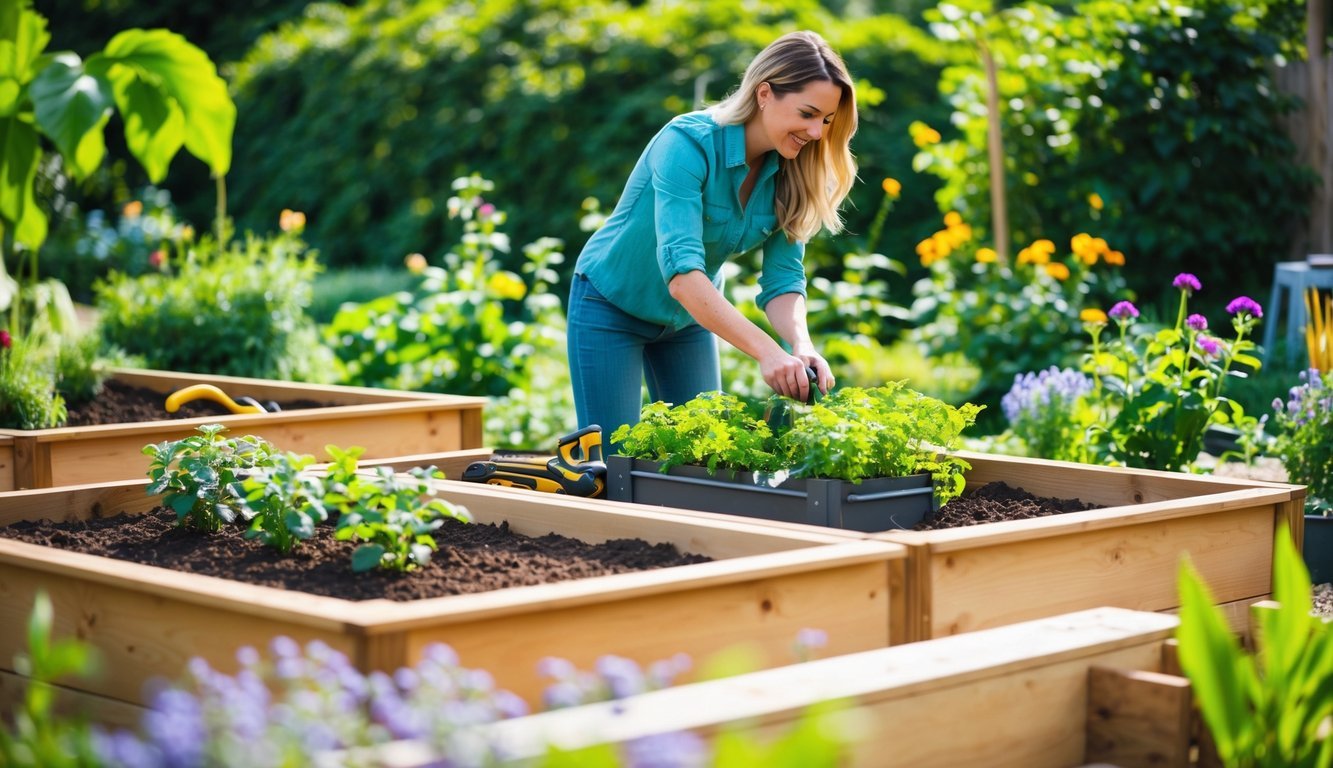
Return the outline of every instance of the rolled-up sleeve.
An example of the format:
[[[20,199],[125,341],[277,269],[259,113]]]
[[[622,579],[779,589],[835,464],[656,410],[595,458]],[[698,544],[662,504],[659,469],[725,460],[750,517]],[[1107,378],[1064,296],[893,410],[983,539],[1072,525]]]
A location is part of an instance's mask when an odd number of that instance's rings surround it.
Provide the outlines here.
[[[773,298],[786,293],[798,293],[806,296],[806,278],[803,263],[805,244],[799,241],[790,242],[785,231],[778,227],[763,244],[762,269],[759,279],[760,291],[755,302],[762,311]]]
[[[705,252],[702,240],[703,216],[703,187],[707,177],[708,164],[703,146],[679,129],[669,128],[660,134],[651,151],[649,161],[655,201],[655,229],[657,241],[657,259],[664,282],[669,282],[677,274],[706,269]]]

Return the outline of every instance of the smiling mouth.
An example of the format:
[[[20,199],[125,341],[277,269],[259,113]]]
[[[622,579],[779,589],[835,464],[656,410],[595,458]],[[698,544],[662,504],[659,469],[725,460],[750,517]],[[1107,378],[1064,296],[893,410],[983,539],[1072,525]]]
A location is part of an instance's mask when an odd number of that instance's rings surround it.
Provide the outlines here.
[[[802,147],[809,143],[809,139],[802,139],[793,134],[792,137],[793,140],[798,147]]]

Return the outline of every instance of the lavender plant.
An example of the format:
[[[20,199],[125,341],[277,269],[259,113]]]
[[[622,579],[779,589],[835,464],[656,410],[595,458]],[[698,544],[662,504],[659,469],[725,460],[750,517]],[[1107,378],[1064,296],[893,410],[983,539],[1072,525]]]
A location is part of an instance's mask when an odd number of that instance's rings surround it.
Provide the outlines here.
[[[1093,380],[1079,371],[1052,366],[1044,370],[1016,375],[1013,385],[1001,400],[1001,406],[1012,433],[1022,439],[1030,456],[1067,461],[1090,462],[1091,456],[1084,432],[1088,423],[1083,397],[1093,390]]]
[[[1093,377],[1094,389],[1086,397],[1095,411],[1096,423],[1089,432],[1098,459],[1122,465],[1167,470],[1191,469],[1202,447],[1204,431],[1213,424],[1230,424],[1245,432],[1256,420],[1245,413],[1242,406],[1222,394],[1228,378],[1245,375],[1240,368],[1259,369],[1262,362],[1251,353],[1258,348],[1249,338],[1263,316],[1261,305],[1242,295],[1227,305],[1235,338],[1227,339],[1211,335],[1206,317],[1188,313],[1188,299],[1203,287],[1194,275],[1181,272],[1172,282],[1181,295],[1176,321],[1172,327],[1138,332],[1139,309],[1129,301],[1118,302],[1106,313],[1093,309],[1080,315],[1091,338],[1091,351],[1084,356],[1082,369]],[[1112,320],[1117,326],[1117,335],[1104,343],[1102,336]]]
[[[1308,485],[1307,512],[1333,515],[1333,432],[1333,370],[1322,375],[1316,367],[1299,373],[1300,384],[1291,388],[1285,401],[1280,398],[1273,400],[1273,423],[1277,432],[1272,450],[1281,459],[1291,482]]]

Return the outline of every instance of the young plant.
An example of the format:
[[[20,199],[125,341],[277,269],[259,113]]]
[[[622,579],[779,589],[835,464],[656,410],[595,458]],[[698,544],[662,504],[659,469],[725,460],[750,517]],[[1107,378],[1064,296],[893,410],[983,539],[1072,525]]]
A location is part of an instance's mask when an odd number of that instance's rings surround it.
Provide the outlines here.
[[[299,542],[311,539],[318,524],[326,521],[329,517],[325,499],[325,479],[302,472],[314,461],[314,457],[287,452],[274,455],[270,466],[257,471],[242,481],[244,514],[251,519],[251,525],[246,534],[246,538],[256,538],[285,554],[290,552]]]
[[[704,465],[713,473],[720,469],[753,472],[775,472],[784,468],[779,460],[770,427],[762,418],[756,418],[739,398],[723,392],[709,392],[676,406],[660,402],[650,404],[644,408],[640,422],[634,425],[621,425],[610,437],[623,454],[662,463],[664,471],[681,464]]]
[[[144,447],[141,453],[150,456],[148,495],[164,494],[164,504],[176,513],[178,525],[205,532],[215,532],[245,513],[245,495],[242,482],[251,471],[274,467],[274,448],[265,439],[250,435],[238,438],[223,438],[224,426],[216,424],[198,426],[200,434]]]
[[[1199,574],[1187,560],[1180,568],[1181,622],[1178,631],[1180,663],[1195,689],[1195,696],[1223,763],[1230,766],[1310,767],[1333,765],[1333,735],[1328,727],[1333,714],[1333,625],[1311,615],[1312,602],[1310,578],[1285,527],[1276,538],[1274,557],[1274,599],[1281,604],[1276,610],[1258,610],[1257,656],[1245,653]]]
[[[375,568],[404,572],[429,564],[431,553],[438,548],[432,534],[449,518],[467,522],[471,520],[467,510],[432,495],[431,477],[443,478],[443,474],[432,468],[415,468],[405,475],[395,473],[387,467],[376,467],[374,472],[345,476],[345,462],[338,481],[332,483],[325,497],[326,503],[339,505],[343,510],[335,531],[336,539],[363,541],[353,553],[352,566],[357,573]]]
[[[11,335],[10,331],[0,327],[0,428],[12,428],[28,430],[53,428],[65,423],[67,415],[65,401],[55,389],[55,362],[43,343],[28,335]]]

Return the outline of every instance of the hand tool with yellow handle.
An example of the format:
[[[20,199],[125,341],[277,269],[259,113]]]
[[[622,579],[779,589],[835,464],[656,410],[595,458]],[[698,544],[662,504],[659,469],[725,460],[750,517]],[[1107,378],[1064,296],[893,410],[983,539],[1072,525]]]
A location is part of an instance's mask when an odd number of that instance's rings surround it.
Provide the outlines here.
[[[171,393],[166,399],[165,408],[169,413],[176,413],[182,405],[193,400],[204,399],[219,403],[235,414],[259,414],[281,410],[275,402],[262,405],[252,397],[243,396],[234,400],[219,388],[210,384],[194,384]]]
[[[585,497],[595,497],[604,494],[606,468],[602,458],[601,431],[599,426],[593,425],[561,437],[558,442],[556,455],[543,462],[529,458],[507,461],[495,457],[490,461],[474,462],[465,469],[462,480]]]

